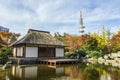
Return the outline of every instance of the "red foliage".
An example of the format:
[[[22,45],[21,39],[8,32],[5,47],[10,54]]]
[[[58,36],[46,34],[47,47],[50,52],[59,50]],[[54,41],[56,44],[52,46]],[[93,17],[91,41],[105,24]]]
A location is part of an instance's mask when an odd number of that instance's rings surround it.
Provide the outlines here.
[[[81,45],[87,43],[87,41],[91,38],[90,35],[86,34],[81,36],[80,35],[80,40],[79,38]]]

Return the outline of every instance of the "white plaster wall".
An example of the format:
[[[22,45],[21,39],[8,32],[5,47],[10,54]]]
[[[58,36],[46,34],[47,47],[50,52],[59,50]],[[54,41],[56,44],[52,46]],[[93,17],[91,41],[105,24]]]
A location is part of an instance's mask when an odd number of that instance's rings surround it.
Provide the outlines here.
[[[13,48],[13,56],[16,56],[16,48]]]
[[[17,47],[17,56],[23,56],[23,47]]]
[[[60,67],[55,69],[56,70],[56,74],[60,74],[64,73],[64,67]]]
[[[26,47],[26,57],[38,57],[38,47]]]
[[[21,78],[25,76],[25,78],[30,78],[37,77],[37,69],[38,71],[37,66],[29,67],[21,68],[16,66],[12,66],[12,74],[13,76],[17,76]],[[23,74],[24,74],[24,75],[23,76]]]
[[[25,70],[25,78],[32,78],[37,77],[37,70],[38,70],[36,66],[34,67],[26,67]]]
[[[15,76],[16,74],[16,66],[13,65],[12,68],[12,75]]]
[[[21,77],[21,72],[20,72],[22,68],[16,67],[18,66],[13,66],[12,69],[12,75],[15,76]]]
[[[64,48],[56,48],[56,57],[63,57],[64,55]]]

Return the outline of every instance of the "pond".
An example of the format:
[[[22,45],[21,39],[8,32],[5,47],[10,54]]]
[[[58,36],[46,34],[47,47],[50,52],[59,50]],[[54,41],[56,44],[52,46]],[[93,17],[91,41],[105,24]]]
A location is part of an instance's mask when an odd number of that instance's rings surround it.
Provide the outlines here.
[[[34,65],[20,66],[12,65],[12,67],[3,71],[0,71],[0,80],[120,80],[120,69],[118,68],[116,68],[109,66],[102,65],[97,63],[89,64],[81,63],[83,64],[74,64],[58,66],[39,65]]]

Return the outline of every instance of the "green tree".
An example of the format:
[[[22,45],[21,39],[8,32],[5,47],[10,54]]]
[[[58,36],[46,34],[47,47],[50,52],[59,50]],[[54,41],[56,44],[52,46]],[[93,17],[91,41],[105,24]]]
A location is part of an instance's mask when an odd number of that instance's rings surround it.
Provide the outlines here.
[[[98,31],[98,33],[91,34],[91,36],[97,40],[98,42],[98,49],[100,50],[105,54],[109,53],[109,47],[108,49],[109,39],[112,37],[113,33],[109,30],[111,29],[105,29],[104,25],[102,29],[103,30]]]

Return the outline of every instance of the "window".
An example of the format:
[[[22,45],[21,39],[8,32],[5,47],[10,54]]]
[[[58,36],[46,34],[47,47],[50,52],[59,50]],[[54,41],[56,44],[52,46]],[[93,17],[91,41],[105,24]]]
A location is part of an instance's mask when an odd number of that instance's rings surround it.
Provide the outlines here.
[[[47,48],[43,47],[41,47],[39,48],[40,52],[40,53],[44,54],[47,53]]]
[[[23,47],[18,47],[17,50],[17,56],[23,56]]]

